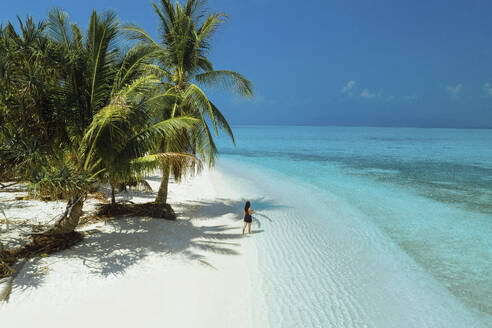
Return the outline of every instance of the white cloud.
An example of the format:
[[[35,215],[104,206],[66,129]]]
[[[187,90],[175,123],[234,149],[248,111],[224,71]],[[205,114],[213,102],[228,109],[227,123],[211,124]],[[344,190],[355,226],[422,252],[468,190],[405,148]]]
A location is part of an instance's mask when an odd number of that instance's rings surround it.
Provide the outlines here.
[[[447,91],[451,94],[452,97],[457,97],[459,95],[463,88],[463,86],[461,83],[454,86],[448,86],[446,87]]]
[[[351,91],[356,83],[356,81],[352,80],[351,80],[343,87],[341,92],[344,93],[349,93],[347,94],[352,95],[352,93]]]
[[[361,98],[366,99],[377,99],[383,101],[391,101],[395,99],[395,97],[390,95],[384,95],[382,91],[377,92],[379,93],[374,93],[370,92],[368,88],[364,88],[360,92],[361,88],[356,87],[356,82],[355,80],[351,80],[346,83],[346,85],[341,89],[341,93],[347,95],[351,97],[354,95]]]
[[[376,98],[378,95],[374,93],[370,93],[368,89],[366,88],[361,92],[360,96],[364,98],[371,99]]]
[[[492,87],[491,83],[487,82],[486,82],[483,87],[484,90],[488,96],[492,96]]]

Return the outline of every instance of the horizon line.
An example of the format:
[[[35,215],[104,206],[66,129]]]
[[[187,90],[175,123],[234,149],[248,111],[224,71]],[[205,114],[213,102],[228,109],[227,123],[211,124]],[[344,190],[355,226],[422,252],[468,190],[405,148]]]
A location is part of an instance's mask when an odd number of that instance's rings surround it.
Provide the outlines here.
[[[465,126],[461,127],[457,126],[423,126],[401,125],[351,125],[321,124],[316,125],[312,124],[266,124],[258,123],[260,124],[231,124],[231,127],[248,127],[246,126],[253,127],[263,126],[266,127],[270,126],[273,127],[283,126],[298,127],[358,127],[381,128],[398,128],[421,129],[447,129],[470,130],[492,130],[492,126],[488,127],[486,126],[482,127],[478,126]]]

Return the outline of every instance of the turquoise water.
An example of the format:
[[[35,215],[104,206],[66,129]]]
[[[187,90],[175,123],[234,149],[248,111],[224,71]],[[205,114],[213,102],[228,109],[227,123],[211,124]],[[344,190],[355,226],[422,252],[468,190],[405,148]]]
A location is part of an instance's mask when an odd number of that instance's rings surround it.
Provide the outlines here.
[[[222,139],[217,143],[222,154],[219,166],[234,177],[247,195],[262,194],[261,198],[251,200],[259,211],[256,220],[261,233],[254,236],[257,242],[261,277],[256,286],[265,297],[265,308],[256,312],[257,325],[280,327],[471,327],[492,326],[492,130],[320,127],[271,127],[235,127],[237,148]]]

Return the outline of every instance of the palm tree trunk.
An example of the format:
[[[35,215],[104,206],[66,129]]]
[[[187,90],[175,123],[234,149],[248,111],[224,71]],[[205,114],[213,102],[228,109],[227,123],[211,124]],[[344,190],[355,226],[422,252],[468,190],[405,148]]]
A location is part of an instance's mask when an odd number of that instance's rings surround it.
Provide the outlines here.
[[[155,201],[155,203],[160,204],[164,204],[167,202],[168,190],[168,186],[170,170],[169,165],[168,163],[162,165],[161,169],[162,171],[162,175],[160,187],[157,195]]]
[[[79,223],[79,220],[83,213],[82,209],[84,204],[85,195],[81,194],[76,194],[69,200],[66,206],[66,210],[63,216],[55,225],[52,229],[49,230],[44,234],[49,235],[60,235],[69,233],[73,232]]]
[[[114,205],[115,205],[116,201],[115,203],[115,189],[114,185],[110,180],[111,192],[111,204]]]

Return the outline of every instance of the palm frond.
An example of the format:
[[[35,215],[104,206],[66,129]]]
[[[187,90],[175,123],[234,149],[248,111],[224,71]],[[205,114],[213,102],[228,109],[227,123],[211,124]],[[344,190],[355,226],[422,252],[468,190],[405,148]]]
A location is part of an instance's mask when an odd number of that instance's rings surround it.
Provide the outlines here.
[[[198,36],[198,41],[204,45],[213,35],[217,30],[221,24],[225,23],[229,17],[227,15],[219,13],[213,13],[208,16],[204,22],[200,27],[197,32]]]
[[[160,49],[160,45],[152,39],[152,38],[144,29],[139,26],[135,24],[124,24],[122,27],[122,31],[123,35],[127,37],[130,40],[135,40],[149,45],[153,45],[156,49]]]
[[[203,163],[199,158],[193,155],[184,153],[167,152],[165,153],[160,153],[144,156],[136,159],[131,162],[132,170],[143,173],[151,173],[165,164],[170,167],[174,177],[178,182],[182,178],[184,174],[199,174],[203,168]]]
[[[229,136],[233,144],[236,145],[234,135],[232,129],[224,116],[218,108],[211,102],[210,102],[214,115],[218,124],[221,129],[226,131],[226,132]]]
[[[100,15],[95,11],[93,11],[89,24],[87,41],[86,45],[89,56],[90,92],[90,104],[93,114],[106,105],[111,89],[113,73],[112,70],[117,57],[119,37],[119,22],[115,13],[110,11],[104,13]]]
[[[53,40],[59,44],[63,45],[66,49],[70,48],[72,43],[74,39],[73,31],[70,26],[69,17],[67,13],[58,8],[52,8],[48,13],[48,18],[47,22],[48,32],[50,36]]]
[[[201,153],[205,153],[206,150],[206,156],[203,157],[207,159],[208,164],[209,162],[209,167],[213,167],[215,164],[215,157],[217,156],[218,152],[212,135],[209,128],[204,119],[202,119],[202,126],[204,131],[205,131],[207,143],[206,144],[206,148]]]
[[[143,44],[139,44],[127,51],[124,56],[115,75],[112,91],[112,95],[116,94],[124,85],[129,83],[133,80],[152,71],[162,73],[151,64],[156,57],[156,52],[153,48]]]
[[[183,98],[183,107],[190,107],[194,113],[198,114],[204,122],[205,116],[203,115],[207,115],[212,121],[214,129],[216,135],[218,135],[218,130],[216,121],[214,113],[210,102],[205,94],[197,85],[190,83],[187,87],[184,93]]]
[[[183,149],[187,141],[181,137],[180,132],[184,129],[188,129],[195,125],[197,121],[196,119],[189,117],[177,117],[156,123],[150,126],[144,128],[136,133],[124,143],[124,147],[119,151],[119,155],[126,154],[135,157],[139,157],[153,149],[156,149],[160,140],[164,139],[169,149]]]
[[[205,85],[210,86],[221,87],[232,90],[240,96],[249,97],[253,96],[253,89],[252,82],[247,79],[237,72],[224,70],[220,70],[218,71],[210,71],[199,74],[195,76],[196,81]]]

